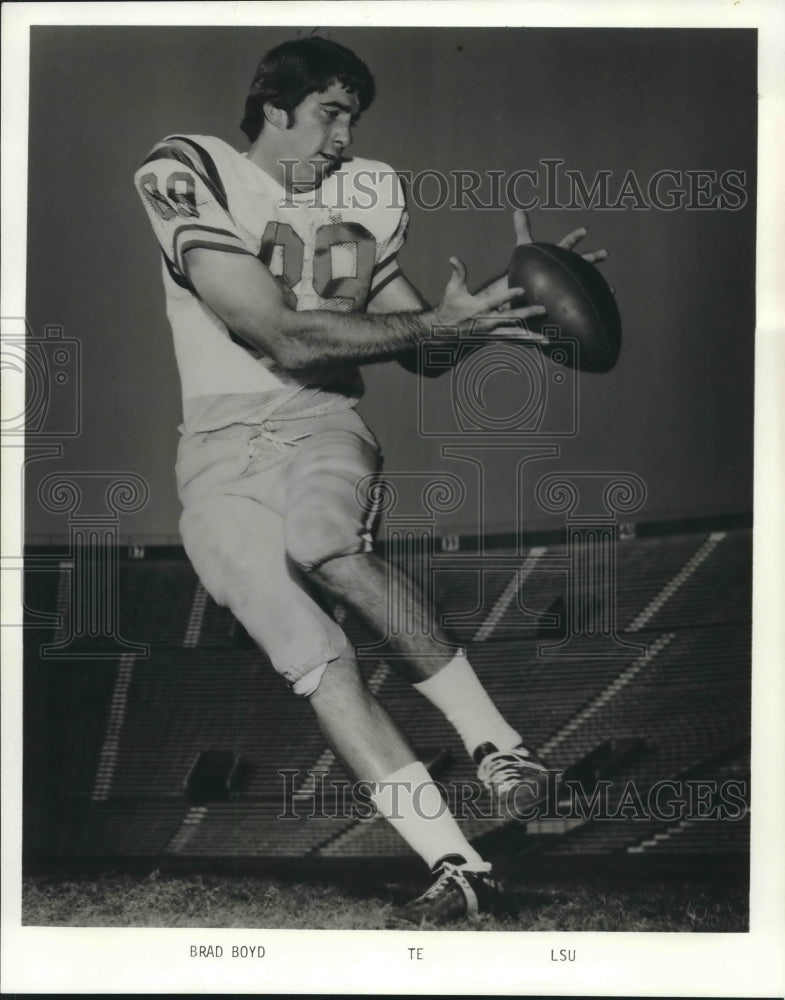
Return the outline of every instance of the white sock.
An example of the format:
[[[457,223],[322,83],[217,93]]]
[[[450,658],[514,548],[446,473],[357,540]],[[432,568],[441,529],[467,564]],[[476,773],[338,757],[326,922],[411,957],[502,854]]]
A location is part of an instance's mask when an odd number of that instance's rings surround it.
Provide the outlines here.
[[[508,750],[522,742],[520,734],[509,725],[493,703],[477,677],[466,656],[460,653],[434,675],[412,686],[423,695],[443,714],[456,730],[471,755],[480,744],[490,742],[500,750]]]
[[[462,855],[471,866],[488,871],[490,867],[467,841],[423,763],[418,761],[397,770],[376,784],[376,789],[371,796],[379,811],[431,869],[440,858],[450,854]]]

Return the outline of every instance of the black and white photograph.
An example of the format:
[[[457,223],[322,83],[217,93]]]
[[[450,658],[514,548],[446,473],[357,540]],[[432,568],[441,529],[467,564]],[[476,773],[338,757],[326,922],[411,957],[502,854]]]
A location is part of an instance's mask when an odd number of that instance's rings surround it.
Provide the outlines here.
[[[780,150],[783,24],[775,4],[679,5],[573,4],[365,4],[98,4],[20,4],[4,15],[3,319],[3,991],[366,992],[711,993],[772,995],[783,988],[781,659],[782,329],[771,248],[783,202],[771,183]]]

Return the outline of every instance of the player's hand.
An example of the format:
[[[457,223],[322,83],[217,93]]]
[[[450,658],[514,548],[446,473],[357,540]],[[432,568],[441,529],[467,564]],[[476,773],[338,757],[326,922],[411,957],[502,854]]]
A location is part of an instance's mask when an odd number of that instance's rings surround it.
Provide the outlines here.
[[[514,211],[514,224],[516,239],[516,247],[533,241],[527,212],[519,209]],[[557,245],[562,248],[571,251],[587,234],[586,227],[581,227],[567,234]],[[595,264],[604,261],[609,255],[608,251],[604,248],[589,252],[583,253],[580,255],[590,263]],[[615,287],[610,285],[611,292],[615,295]]]
[[[516,240],[516,246],[533,242],[527,211],[517,209],[514,213],[514,225]],[[562,248],[571,251],[586,236],[588,231],[584,226],[572,231],[562,238],[557,245]],[[580,254],[584,259],[593,264],[603,261],[608,257],[608,252],[605,248]]]
[[[512,308],[510,304],[512,300],[520,298],[525,291],[521,288],[500,288],[498,281],[473,294],[467,289],[465,265],[457,258],[451,256],[452,273],[439,306],[428,315],[432,327],[446,327],[464,334],[487,334],[500,327],[509,328],[504,335],[528,341],[542,342],[548,338],[525,329],[522,321],[530,317],[545,314],[545,309],[540,306]]]

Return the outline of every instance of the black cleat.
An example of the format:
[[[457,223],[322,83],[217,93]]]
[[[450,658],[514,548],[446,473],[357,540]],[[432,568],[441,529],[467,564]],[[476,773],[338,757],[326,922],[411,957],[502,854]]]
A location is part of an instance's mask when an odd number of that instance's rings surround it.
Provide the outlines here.
[[[501,752],[492,743],[483,743],[476,749],[473,756],[478,766],[477,777],[495,797],[509,801],[513,799],[517,809],[538,804],[547,798],[549,785],[549,771],[547,766],[534,754],[522,745]]]
[[[503,887],[491,876],[491,865],[487,864],[480,868],[469,865],[461,855],[447,855],[433,867],[433,883],[424,893],[408,903],[396,909],[388,923],[389,927],[409,928],[418,926],[439,925],[467,918],[472,919],[482,914],[500,912]]]

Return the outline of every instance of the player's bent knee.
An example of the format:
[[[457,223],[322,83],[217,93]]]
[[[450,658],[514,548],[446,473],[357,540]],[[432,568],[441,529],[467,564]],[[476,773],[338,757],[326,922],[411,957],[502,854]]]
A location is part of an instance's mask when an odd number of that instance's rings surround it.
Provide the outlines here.
[[[306,696],[311,699],[318,713],[325,705],[335,705],[346,706],[359,690],[366,690],[355,655],[346,653],[318,668],[318,682],[314,684],[314,679],[308,680],[310,673],[303,678]],[[295,693],[302,694],[304,689],[293,685],[292,689]]]
[[[342,556],[370,551],[372,547],[372,535],[355,511],[348,510],[340,503],[330,503],[331,499],[316,492],[306,501],[302,501],[288,512],[286,524],[286,544],[287,554],[300,569],[309,573],[328,561]]]
[[[309,698],[315,693],[321,682],[328,665],[325,663],[316,667],[297,680],[292,687],[293,693],[301,697]]]

